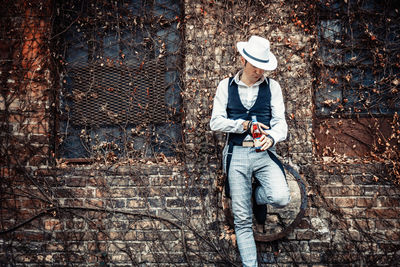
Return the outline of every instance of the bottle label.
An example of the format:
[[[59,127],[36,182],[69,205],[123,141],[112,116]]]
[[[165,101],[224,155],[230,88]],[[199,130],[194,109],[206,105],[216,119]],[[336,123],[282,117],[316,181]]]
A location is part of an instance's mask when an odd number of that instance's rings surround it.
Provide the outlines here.
[[[260,138],[256,138],[252,139],[254,140],[254,146],[256,149],[260,149],[261,147],[261,143]]]

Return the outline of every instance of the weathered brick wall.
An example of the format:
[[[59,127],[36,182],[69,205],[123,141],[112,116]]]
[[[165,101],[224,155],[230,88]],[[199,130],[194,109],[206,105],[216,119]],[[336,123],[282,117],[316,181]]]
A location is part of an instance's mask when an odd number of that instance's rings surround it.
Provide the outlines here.
[[[1,161],[14,164],[36,166],[47,165],[50,151],[51,128],[50,121],[50,91],[51,81],[49,65],[50,57],[47,50],[46,36],[50,30],[48,18],[50,10],[40,3],[34,8],[35,3],[15,3],[15,8],[8,13],[5,9],[2,18],[2,47],[1,54],[2,62],[1,67],[2,93],[0,97],[0,105],[2,112],[2,122],[3,151],[13,150],[14,156],[3,157]]]
[[[240,262],[232,235],[227,233],[224,215],[221,209],[221,192],[220,151],[224,142],[223,135],[211,132],[208,125],[216,86],[221,79],[235,74],[240,67],[235,44],[253,34],[258,34],[269,38],[279,63],[277,70],[269,74],[281,84],[286,102],[289,138],[277,147],[285,162],[295,167],[307,183],[309,206],[303,219],[296,229],[282,240],[258,245],[260,258],[263,264],[318,266],[343,265],[398,265],[399,230],[399,189],[390,183],[377,183],[376,178],[380,171],[379,164],[341,162],[319,161],[313,152],[313,90],[312,57],[315,50],[313,38],[293,14],[297,7],[293,2],[275,1],[250,5],[244,3],[185,0],[184,4],[185,16],[185,61],[183,98],[185,114],[183,119],[186,156],[184,161],[156,162],[152,161],[80,165],[50,164],[52,112],[49,95],[57,89],[48,69],[34,61],[49,49],[41,41],[50,30],[49,17],[42,10],[26,4],[20,6],[21,13],[12,14],[8,21],[16,24],[11,33],[2,35],[2,58],[14,59],[21,64],[30,60],[30,67],[10,67],[12,63],[2,64],[2,85],[9,93],[1,93],[2,143],[13,149],[16,142],[22,150],[9,151],[7,146],[2,146],[2,155],[7,155],[6,160],[2,158],[0,263],[19,266],[58,265],[97,266],[101,265],[120,266],[172,266],[231,266]],[[26,36],[10,48],[12,36]],[[28,107],[42,112],[30,113]],[[15,69],[27,75],[15,75]],[[5,140],[10,136],[9,132],[16,140]],[[25,44],[33,49],[24,50]]]

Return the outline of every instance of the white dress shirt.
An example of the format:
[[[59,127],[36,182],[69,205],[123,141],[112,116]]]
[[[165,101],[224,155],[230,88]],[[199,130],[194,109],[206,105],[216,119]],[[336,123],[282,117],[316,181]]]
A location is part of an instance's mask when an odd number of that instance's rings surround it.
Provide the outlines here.
[[[216,131],[220,131],[230,133],[241,133],[245,132],[242,124],[245,120],[241,119],[234,120],[228,118],[226,109],[228,102],[228,88],[229,78],[226,78],[219,83],[214,100],[212,115],[210,123],[211,130]],[[285,108],[281,88],[278,82],[270,78],[271,104],[271,119],[270,123],[271,129],[265,130],[274,140],[274,144],[281,141],[285,140],[287,136],[287,124],[285,118]],[[240,80],[242,70],[235,75],[234,79],[238,86],[238,91],[240,99],[244,107],[249,110],[254,104],[258,95],[259,86],[265,79],[264,77],[251,86],[248,86]],[[249,136],[245,138],[248,139]]]

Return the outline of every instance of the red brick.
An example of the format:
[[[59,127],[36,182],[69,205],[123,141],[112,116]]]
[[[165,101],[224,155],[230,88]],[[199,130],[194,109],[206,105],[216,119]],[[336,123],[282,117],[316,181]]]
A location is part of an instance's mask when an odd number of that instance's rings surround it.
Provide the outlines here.
[[[342,207],[351,208],[355,206],[355,199],[349,198],[335,198],[334,202],[336,206]]]
[[[400,240],[400,230],[394,231],[396,230],[387,230],[385,234],[389,242],[390,241],[396,241]]]
[[[299,240],[310,240],[315,238],[315,233],[313,231],[309,231],[301,232],[300,231],[296,233],[296,239]]]
[[[387,197],[379,197],[378,200],[378,205],[381,207],[400,207],[400,202],[399,198]]]
[[[376,202],[374,198],[367,198],[361,197],[356,200],[356,206],[359,207],[371,207],[376,206]]]
[[[358,196],[362,194],[362,191],[360,187],[356,186],[353,186],[343,185],[341,186],[323,186],[321,189],[321,193],[325,196]]]
[[[380,230],[393,229],[400,229],[400,222],[396,219],[380,219],[375,221],[376,229]]]
[[[42,241],[46,238],[43,237],[45,237],[43,233],[39,233],[31,232],[23,231],[25,232],[21,232],[15,233],[15,239],[17,240],[38,241]]]
[[[383,218],[388,219],[398,219],[400,216],[400,212],[399,214],[400,209],[394,209],[380,208],[376,208],[374,209],[370,209],[366,211],[366,217],[370,218],[374,218],[383,219]]]
[[[62,222],[59,221],[61,220],[55,219],[49,219],[44,221],[44,226],[46,230],[54,231],[56,230],[60,230],[64,229]]]
[[[31,209],[35,208],[39,209],[43,209],[46,205],[43,201],[35,199],[25,199],[20,201],[20,208],[23,209]]]
[[[46,163],[47,159],[47,157],[38,155],[34,155],[36,156],[32,156],[29,160],[29,165],[31,166],[35,166],[44,165]]]
[[[146,206],[146,202],[142,199],[139,199],[135,200],[128,200],[127,207],[130,208],[145,208]]]
[[[84,229],[85,225],[85,222],[77,220],[67,220],[66,223],[66,228],[69,229],[73,230],[74,229]]]
[[[67,206],[83,206],[84,204],[84,200],[80,199],[76,199],[72,198],[73,199],[65,199],[64,204]]]
[[[297,227],[297,228],[302,229],[310,229],[311,227],[311,225],[308,219],[304,218],[300,221],[300,222],[298,226]]]
[[[87,205],[90,207],[104,207],[104,201],[102,200],[96,200],[90,199],[86,201]]]

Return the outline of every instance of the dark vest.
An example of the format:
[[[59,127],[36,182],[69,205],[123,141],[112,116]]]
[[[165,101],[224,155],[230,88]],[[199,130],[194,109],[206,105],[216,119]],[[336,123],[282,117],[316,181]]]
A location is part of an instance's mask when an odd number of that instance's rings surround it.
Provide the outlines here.
[[[234,119],[232,120],[241,119],[251,121],[252,116],[256,115],[257,121],[262,123],[270,127],[271,113],[271,93],[269,84],[270,84],[269,77],[265,80],[259,85],[259,89],[257,98],[254,105],[248,110],[243,105],[240,99],[238,91],[238,86],[234,80],[231,78],[229,79],[228,92],[227,115],[229,119]],[[242,134],[232,133],[229,134],[229,142],[231,142],[235,145],[241,145],[244,139],[248,133],[246,132]]]

